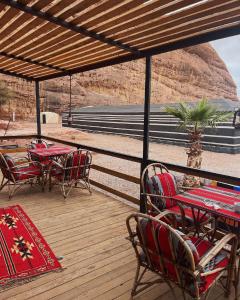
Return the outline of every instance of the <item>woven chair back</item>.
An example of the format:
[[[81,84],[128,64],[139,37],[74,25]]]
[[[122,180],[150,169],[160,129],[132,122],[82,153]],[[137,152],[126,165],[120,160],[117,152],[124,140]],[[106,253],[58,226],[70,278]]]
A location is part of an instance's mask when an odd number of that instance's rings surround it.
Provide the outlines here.
[[[11,168],[15,166],[14,165],[13,161],[12,161],[10,156],[6,155],[3,155],[1,152],[0,154],[0,168],[4,177],[7,179],[11,180],[14,179],[11,171]]]
[[[72,152],[65,157],[65,160],[63,164],[64,166],[64,178],[70,180],[75,180],[89,177],[89,173],[92,161],[92,156],[90,152],[89,151],[80,149],[73,152]]]
[[[172,199],[178,192],[176,180],[173,174],[171,174],[165,166],[159,163],[155,163],[147,166],[144,170],[141,178],[141,182],[142,190],[146,197],[150,199],[152,204],[156,206],[160,210],[169,209],[177,203]],[[163,195],[165,197],[159,197]]]
[[[48,145],[46,141],[44,140],[33,140],[29,146],[30,149],[35,149],[48,148]]]

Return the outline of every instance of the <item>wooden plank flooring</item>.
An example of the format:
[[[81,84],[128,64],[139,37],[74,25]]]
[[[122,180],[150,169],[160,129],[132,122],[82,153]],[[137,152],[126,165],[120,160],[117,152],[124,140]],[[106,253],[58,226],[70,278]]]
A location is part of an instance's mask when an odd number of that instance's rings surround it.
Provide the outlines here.
[[[64,268],[64,272],[46,274],[29,283],[6,290],[0,294],[0,299],[24,300],[29,299],[43,300],[50,299],[61,300],[80,299],[99,299],[104,300],[111,299],[126,300],[130,299],[130,291],[132,286],[136,265],[134,253],[126,239],[127,233],[125,223],[126,218],[134,209],[121,202],[96,191],[91,195],[78,189],[72,191],[68,199],[64,201],[57,187],[50,193],[46,192],[42,193],[39,188],[26,186],[16,194],[12,200],[8,201],[6,189],[0,192],[0,200],[1,206],[20,204],[41,232],[57,256],[63,256],[62,264]],[[174,298],[166,285],[158,285],[151,288],[136,297],[136,300],[153,299],[170,300]],[[221,289],[216,287],[209,299],[224,300]],[[179,290],[175,290],[177,294],[181,297]],[[153,276],[151,273],[145,276]]]

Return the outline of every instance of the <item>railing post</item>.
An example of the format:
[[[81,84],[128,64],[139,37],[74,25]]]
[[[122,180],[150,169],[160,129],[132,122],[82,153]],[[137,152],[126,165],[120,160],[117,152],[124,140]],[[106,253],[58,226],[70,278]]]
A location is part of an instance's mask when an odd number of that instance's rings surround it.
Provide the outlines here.
[[[37,79],[35,82],[35,89],[36,105],[36,112],[37,128],[37,133],[39,139],[41,136],[41,128],[40,111],[40,93],[39,82]]]
[[[143,146],[143,156],[141,166],[141,176],[144,169],[148,164],[149,146],[149,129],[150,109],[151,88],[151,56],[147,56],[146,59],[145,81],[145,89],[144,110],[144,125]],[[144,197],[140,194],[140,212],[144,213],[147,211],[147,207],[146,202]],[[142,190],[140,190],[141,194]]]

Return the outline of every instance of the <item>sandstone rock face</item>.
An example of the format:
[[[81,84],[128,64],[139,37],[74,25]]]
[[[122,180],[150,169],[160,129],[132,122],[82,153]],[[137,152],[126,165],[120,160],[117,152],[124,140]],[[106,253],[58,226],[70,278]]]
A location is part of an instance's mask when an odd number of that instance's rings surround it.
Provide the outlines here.
[[[210,44],[203,44],[197,46],[159,55],[153,57],[152,74],[152,103],[165,103],[197,100],[203,97],[211,99],[229,99],[237,101],[237,97],[236,86],[224,63]],[[72,81],[72,103],[73,107],[79,106],[100,105],[112,105],[143,104],[144,95],[145,59],[135,61],[74,75]],[[41,83],[42,110],[51,110],[59,112],[68,109],[69,103],[69,78],[65,77]],[[11,102],[11,110],[15,110],[15,112],[25,118],[30,116],[34,116],[35,110],[34,88],[33,84],[26,83],[22,80],[8,77],[2,75],[0,78],[8,82],[9,87],[13,88],[16,92],[16,100]],[[8,111],[7,106],[4,111]]]

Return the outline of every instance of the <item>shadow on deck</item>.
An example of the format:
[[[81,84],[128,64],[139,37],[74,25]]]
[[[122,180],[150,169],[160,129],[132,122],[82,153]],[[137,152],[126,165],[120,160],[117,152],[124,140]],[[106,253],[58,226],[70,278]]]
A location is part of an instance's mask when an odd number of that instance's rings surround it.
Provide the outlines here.
[[[78,299],[130,299],[130,294],[136,267],[135,255],[129,243],[125,238],[127,234],[125,219],[135,209],[121,202],[96,191],[90,196],[87,192],[79,190],[73,190],[69,198],[64,201],[57,187],[51,192],[42,193],[39,188],[26,187],[20,191],[16,195],[12,200],[8,201],[7,190],[0,191],[0,202],[2,207],[15,204],[20,204],[38,228],[57,256],[63,256],[62,265],[66,268],[63,272],[46,274],[29,283],[6,290],[0,294],[0,299],[38,299],[55,299],[59,300]],[[166,285],[158,285],[135,297],[136,300],[145,299],[149,300],[154,299],[170,300],[174,298]],[[209,299],[223,300],[222,292],[219,288],[215,287]],[[182,294],[177,290],[180,299]]]

